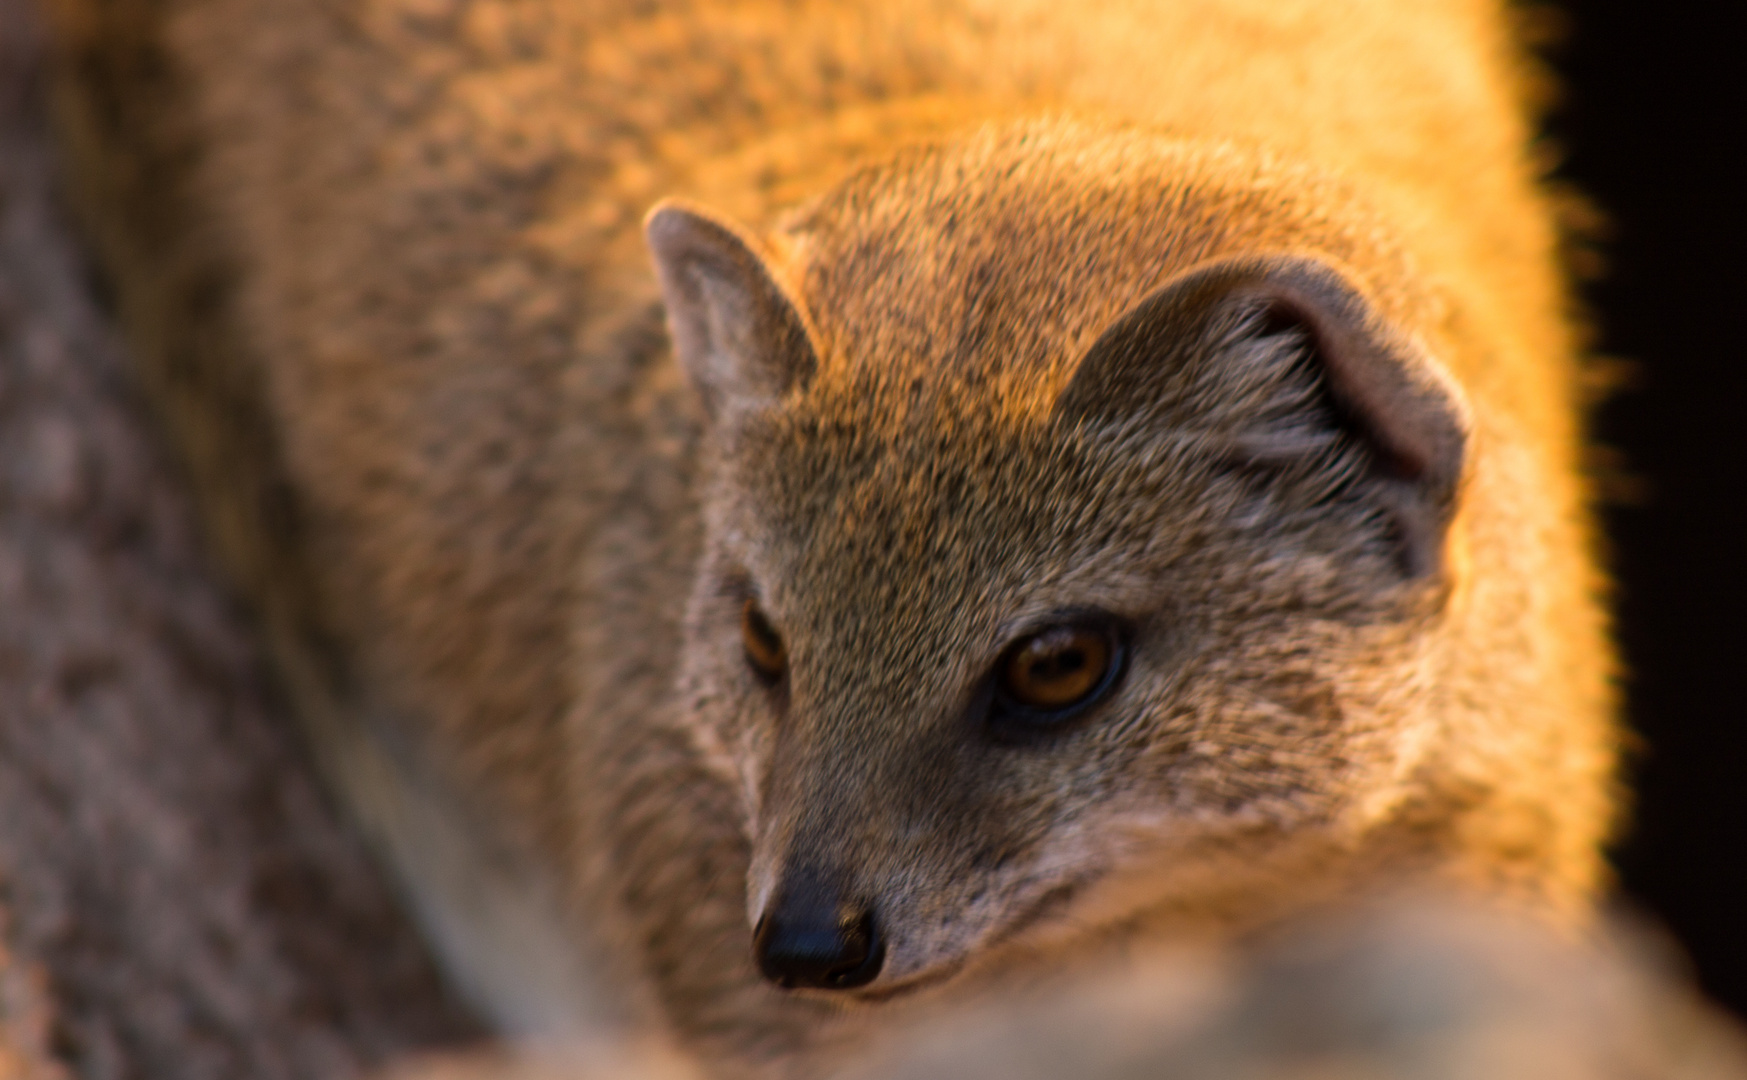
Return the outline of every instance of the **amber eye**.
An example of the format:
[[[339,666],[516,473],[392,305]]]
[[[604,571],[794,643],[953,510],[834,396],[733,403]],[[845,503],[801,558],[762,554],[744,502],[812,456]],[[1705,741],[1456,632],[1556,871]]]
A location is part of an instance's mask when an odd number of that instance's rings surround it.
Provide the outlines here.
[[[1119,657],[1119,643],[1108,628],[1092,625],[1065,624],[1047,628],[1021,639],[1010,648],[997,669],[998,699],[1038,720],[1054,720],[1090,702],[1111,685]]]
[[[748,663],[755,675],[768,684],[773,684],[782,678],[786,671],[787,659],[786,648],[780,635],[771,625],[755,601],[748,599],[743,606],[741,625],[744,652]]]

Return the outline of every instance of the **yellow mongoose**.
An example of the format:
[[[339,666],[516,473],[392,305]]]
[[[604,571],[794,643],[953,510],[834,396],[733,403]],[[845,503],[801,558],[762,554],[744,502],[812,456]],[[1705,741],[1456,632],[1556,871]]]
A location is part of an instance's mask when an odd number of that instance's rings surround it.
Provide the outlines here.
[[[679,1038],[724,1071],[812,1069],[910,1002],[1139,939],[1238,929],[1409,872],[1513,895],[1576,919],[1598,886],[1614,753],[1606,647],[1576,465],[1575,366],[1549,216],[1526,159],[1517,55],[1495,2],[1362,0],[699,2],[612,0],[54,0],[66,56],[62,130],[126,320],[203,494],[214,540],[268,626],[288,686],[345,798],[387,851],[460,984],[507,1029],[550,1033],[605,1002],[590,974],[641,987]]]

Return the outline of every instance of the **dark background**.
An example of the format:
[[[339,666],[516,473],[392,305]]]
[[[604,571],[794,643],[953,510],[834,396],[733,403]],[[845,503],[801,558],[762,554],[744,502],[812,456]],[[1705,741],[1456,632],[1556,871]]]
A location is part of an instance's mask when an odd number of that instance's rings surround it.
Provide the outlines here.
[[[1692,954],[1706,990],[1747,1016],[1747,716],[1742,709],[1747,601],[1747,410],[1747,337],[1742,328],[1747,237],[1741,145],[1747,141],[1747,99],[1737,5],[1711,0],[1652,4],[1567,1],[1564,39],[1547,51],[1564,85],[1549,128],[1565,157],[1558,174],[1588,194],[1610,222],[1602,246],[1606,272],[1583,289],[1599,332],[1598,351],[1635,362],[1629,382],[1600,407],[1594,430],[1600,443],[1615,450],[1638,491],[1632,501],[1603,507],[1615,576],[1629,715],[1645,746],[1632,769],[1638,809],[1615,860],[1630,898],[1665,921]]]

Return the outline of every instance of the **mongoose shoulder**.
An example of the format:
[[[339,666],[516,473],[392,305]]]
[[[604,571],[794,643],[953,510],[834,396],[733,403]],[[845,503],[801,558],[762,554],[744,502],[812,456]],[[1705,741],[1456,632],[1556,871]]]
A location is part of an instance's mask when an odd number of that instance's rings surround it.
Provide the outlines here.
[[[562,1028],[591,969],[637,984],[680,1037],[732,1071],[826,1055],[910,1002],[1143,937],[1243,930],[1305,903],[1410,872],[1512,895],[1574,920],[1596,894],[1613,803],[1610,662],[1577,465],[1576,364],[1548,210],[1525,151],[1521,62],[1495,3],[1259,0],[655,4],[545,0],[56,0],[66,56],[62,129],[128,325],[202,491],[214,540],[267,625],[288,684],[345,798],[387,849],[460,982],[508,1028]]]

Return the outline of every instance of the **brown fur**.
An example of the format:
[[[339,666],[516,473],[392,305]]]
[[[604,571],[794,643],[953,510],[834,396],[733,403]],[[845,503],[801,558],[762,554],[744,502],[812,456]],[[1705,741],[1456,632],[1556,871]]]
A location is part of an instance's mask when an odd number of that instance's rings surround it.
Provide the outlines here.
[[[1487,3],[1341,2],[710,4],[463,0],[57,0],[68,60],[64,127],[125,314],[189,457],[220,547],[266,618],[291,685],[348,797],[385,821],[355,740],[413,760],[519,859],[551,872],[582,956],[648,982],[676,1032],[732,1070],[806,1056],[880,1020],[877,998],[1087,952],[1090,942],[1252,925],[1300,902],[1414,869],[1529,898],[1575,918],[1598,888],[1614,746],[1603,634],[1576,470],[1575,376],[1546,206],[1531,182],[1503,18]],[[964,725],[975,684],[1014,632],[1051,611],[1096,606],[1133,626],[1130,673],[1098,717],[1044,748],[997,747]],[[749,959],[750,924],[796,865],[827,859],[891,918],[888,968],[855,1006],[761,984]],[[777,699],[747,677],[736,622],[746,596],[758,597],[788,640],[793,674]],[[651,273],[639,226],[651,203],[677,195],[648,225],[662,273]],[[420,858],[397,856],[419,894]]]

